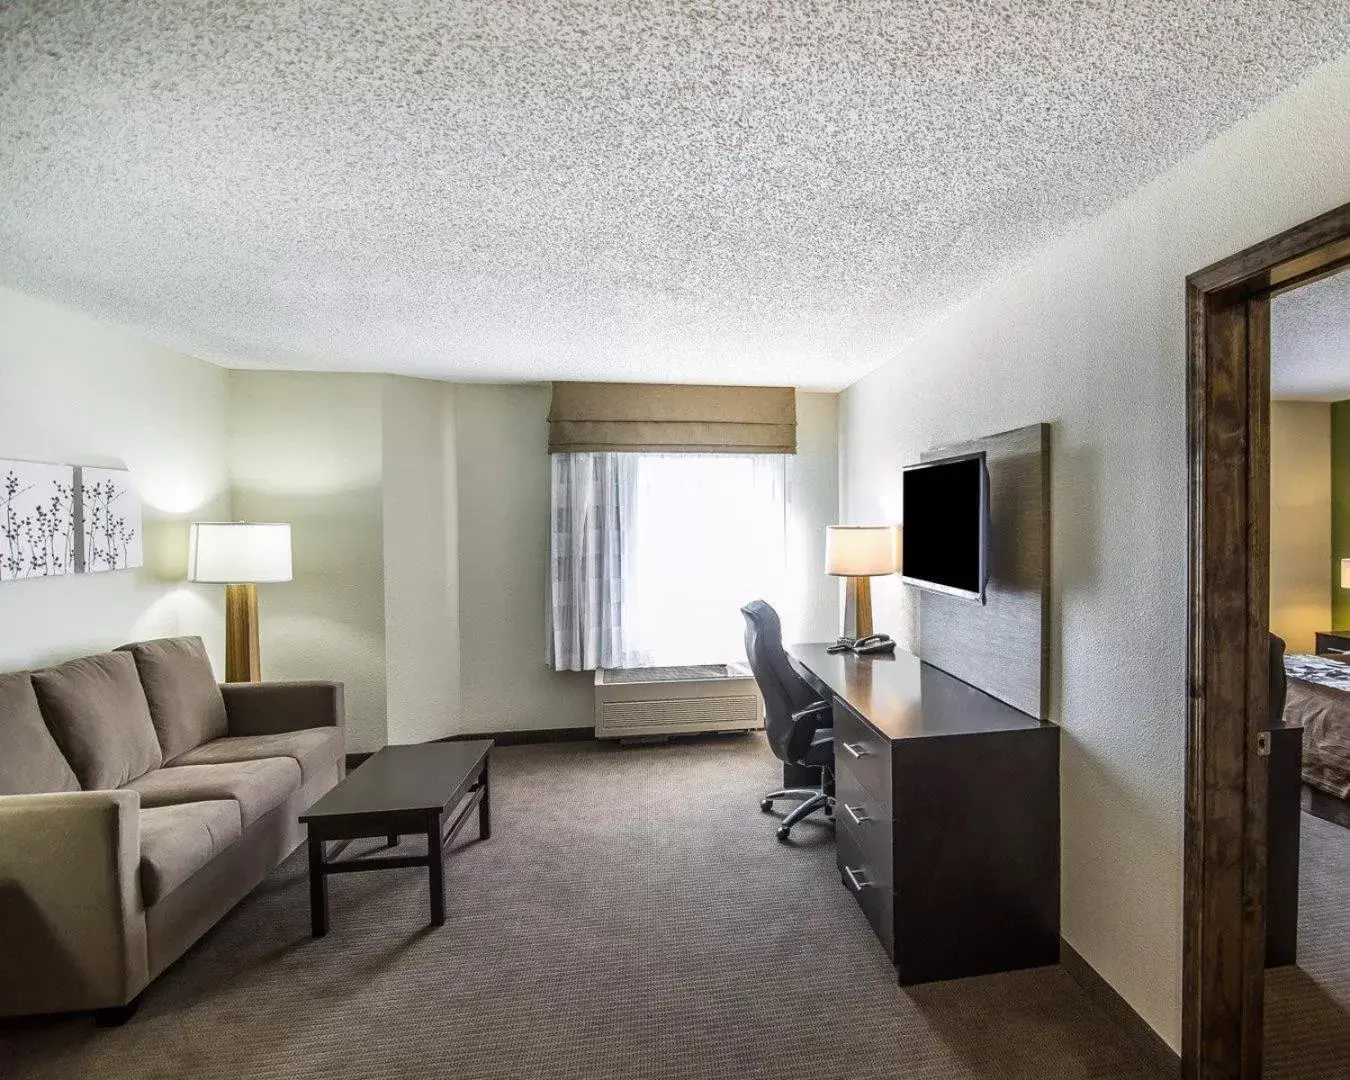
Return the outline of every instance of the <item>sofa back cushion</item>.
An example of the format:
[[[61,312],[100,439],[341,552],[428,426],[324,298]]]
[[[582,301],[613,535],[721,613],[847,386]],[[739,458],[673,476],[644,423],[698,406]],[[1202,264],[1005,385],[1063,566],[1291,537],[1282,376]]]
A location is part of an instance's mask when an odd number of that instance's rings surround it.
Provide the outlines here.
[[[120,647],[134,658],[164,760],[169,761],[207,742],[228,734],[225,705],[202,640],[198,637],[179,637],[135,643]]]
[[[85,790],[118,788],[162,765],[162,755],[133,658],[126,652],[110,652],[71,661],[57,667],[32,673],[32,682],[48,727]]]
[[[0,675],[0,795],[55,793],[80,790],[79,781],[46,727],[29,673]]]

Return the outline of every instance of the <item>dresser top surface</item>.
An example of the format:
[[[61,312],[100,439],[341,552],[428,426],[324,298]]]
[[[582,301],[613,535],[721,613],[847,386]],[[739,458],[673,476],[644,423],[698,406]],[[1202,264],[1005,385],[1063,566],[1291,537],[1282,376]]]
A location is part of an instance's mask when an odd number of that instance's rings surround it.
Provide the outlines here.
[[[1052,724],[1043,722],[898,649],[894,655],[857,656],[851,653],[828,653],[825,643],[791,645],[787,650],[791,657],[865,720],[891,740],[1053,728]]]

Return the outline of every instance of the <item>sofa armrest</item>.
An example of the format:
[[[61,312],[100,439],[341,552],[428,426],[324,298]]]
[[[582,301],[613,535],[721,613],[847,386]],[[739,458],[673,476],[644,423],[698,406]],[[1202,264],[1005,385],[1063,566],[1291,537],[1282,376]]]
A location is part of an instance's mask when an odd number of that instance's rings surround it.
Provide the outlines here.
[[[228,731],[231,736],[270,734],[324,726],[344,727],[344,688],[342,683],[325,681],[294,681],[290,682],[226,683],[220,685],[226,707]]]
[[[0,956],[0,1015],[8,1016],[114,1007],[130,1002],[148,983],[148,955],[138,876],[140,795],[133,790],[0,796]]]

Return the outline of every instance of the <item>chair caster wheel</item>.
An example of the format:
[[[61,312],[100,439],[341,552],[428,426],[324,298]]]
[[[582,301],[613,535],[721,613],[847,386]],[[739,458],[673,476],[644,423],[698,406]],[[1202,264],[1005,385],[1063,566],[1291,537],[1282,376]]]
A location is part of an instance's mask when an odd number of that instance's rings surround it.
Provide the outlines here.
[[[776,831],[776,836],[779,842],[785,843],[789,840],[790,834],[790,827],[786,826],[780,826]]]
[[[773,800],[769,799],[763,799],[760,803],[760,807],[763,812],[768,812],[772,810],[773,804]]]

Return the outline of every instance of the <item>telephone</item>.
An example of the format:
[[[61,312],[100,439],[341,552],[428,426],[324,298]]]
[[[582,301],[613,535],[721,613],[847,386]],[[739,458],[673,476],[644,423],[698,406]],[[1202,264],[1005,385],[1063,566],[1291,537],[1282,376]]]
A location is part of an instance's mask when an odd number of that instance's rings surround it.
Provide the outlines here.
[[[889,635],[883,634],[875,634],[856,640],[851,647],[853,652],[858,655],[889,654],[895,651],[896,645]]]

